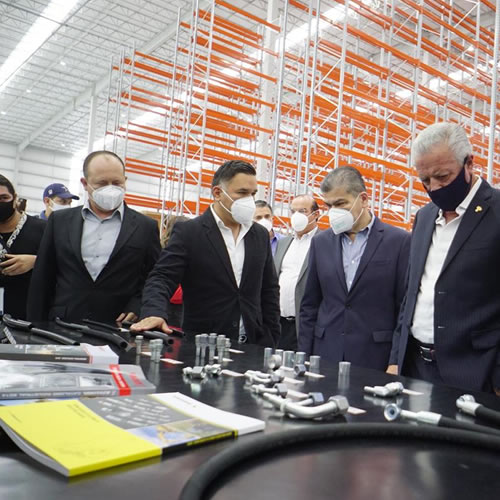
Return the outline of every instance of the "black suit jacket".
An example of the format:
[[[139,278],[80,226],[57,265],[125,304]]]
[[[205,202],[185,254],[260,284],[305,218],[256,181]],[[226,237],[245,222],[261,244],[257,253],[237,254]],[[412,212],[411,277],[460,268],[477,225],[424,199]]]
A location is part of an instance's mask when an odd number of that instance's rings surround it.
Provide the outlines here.
[[[464,214],[450,247],[435,287],[434,308],[434,336],[438,368],[445,383],[465,389],[478,390],[491,390],[491,386],[500,387],[500,192],[484,181]],[[439,209],[435,204],[429,203],[417,213],[413,228],[405,303],[395,335],[391,355],[391,364],[398,364],[400,373],[405,374],[405,355],[419,289]]]
[[[53,213],[50,217],[41,243],[32,277],[28,301],[28,320],[35,321],[51,319],[58,316],[69,321],[77,321],[87,317],[100,321],[113,322],[121,312],[134,312],[139,315],[141,295],[145,281],[159,255],[161,249],[156,221],[125,206],[122,224],[116,243],[108,262],[94,282],[87,270],[81,255],[81,240],[83,227],[82,206]]]
[[[375,218],[365,249],[359,263],[351,288],[347,289],[343,263],[342,236],[334,234],[332,230],[323,231],[313,237],[309,253],[309,272],[300,312],[299,349],[309,354],[319,354],[324,359],[334,362],[346,360],[363,367],[385,370],[388,364],[394,330],[397,325],[399,311],[404,295],[410,243],[410,235],[405,231],[385,223]]]
[[[141,317],[158,316],[166,319],[167,301],[174,293],[179,283],[182,285],[184,310],[183,327],[186,332],[207,333],[222,333],[234,339],[238,338],[240,316],[242,315],[248,342],[272,346],[279,337],[279,287],[273,263],[268,232],[260,225],[254,223],[244,238],[245,256],[240,286],[236,283],[229,256],[223,238],[210,208],[203,215],[181,224],[176,224],[167,246],[163,251],[144,288]]]

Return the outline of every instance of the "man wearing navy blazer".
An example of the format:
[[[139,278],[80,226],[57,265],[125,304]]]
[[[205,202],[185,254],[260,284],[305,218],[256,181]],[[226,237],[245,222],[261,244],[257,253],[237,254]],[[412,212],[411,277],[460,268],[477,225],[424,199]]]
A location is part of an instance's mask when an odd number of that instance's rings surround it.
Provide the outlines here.
[[[274,267],[268,231],[262,225],[253,223],[255,208],[254,197],[257,191],[256,171],[251,164],[238,160],[232,160],[224,163],[215,173],[212,184],[212,191],[215,201],[201,216],[175,225],[167,246],[163,251],[144,288],[141,315],[143,319],[132,327],[137,331],[156,328],[169,332],[166,303],[181,283],[184,309],[183,328],[187,334],[216,332],[225,335],[240,343],[256,343],[268,346],[274,346],[280,335],[279,314],[279,285]]]
[[[360,366],[384,370],[388,363],[393,335],[403,297],[410,242],[410,235],[403,230],[383,223],[368,210],[369,202],[363,178],[357,169],[346,165],[331,171],[322,182],[321,189],[324,201],[330,207],[329,216],[331,228],[318,234],[313,238],[309,253],[309,273],[300,312],[299,349],[307,353],[320,355],[325,359],[335,362],[346,360]]]
[[[401,374],[437,383],[442,383],[469,390],[491,391],[500,387],[500,197],[500,193],[475,174],[471,145],[463,128],[454,123],[438,123],[428,127],[419,134],[412,146],[414,165],[431,201],[416,214],[413,231],[405,303],[395,335],[388,372]]]

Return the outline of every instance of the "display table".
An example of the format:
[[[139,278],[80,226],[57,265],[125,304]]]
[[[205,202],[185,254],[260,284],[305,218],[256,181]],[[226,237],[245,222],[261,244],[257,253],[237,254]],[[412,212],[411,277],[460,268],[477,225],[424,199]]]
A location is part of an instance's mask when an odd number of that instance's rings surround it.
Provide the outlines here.
[[[231,474],[214,494],[214,499],[276,499],[297,500],[330,498],[383,500],[394,499],[492,499],[500,497],[500,455],[490,451],[429,443],[406,443],[357,440],[336,445],[306,446],[285,455],[277,454],[247,465]],[[105,499],[133,500],[176,499],[194,470],[210,457],[233,445],[236,441],[222,441],[167,455],[161,459],[140,462],[82,476],[69,480],[42,466],[17,449],[3,434],[0,446],[0,497],[10,500]],[[305,377],[305,384],[297,387],[301,392],[321,391],[327,397],[338,394],[347,396],[351,406],[364,409],[366,413],[336,418],[333,422],[365,423],[384,422],[383,409],[388,402],[397,402],[405,409],[414,411],[427,410],[473,422],[473,418],[459,415],[454,401],[465,391],[430,384],[402,377],[393,377],[381,372],[352,366],[349,378],[339,379],[337,367],[321,360],[321,373],[326,376],[320,379]],[[183,365],[172,365],[162,361],[158,366],[143,355],[140,361],[145,374],[157,387],[157,392],[180,392],[217,408],[265,420],[267,433],[323,424],[284,417],[261,398],[250,391],[244,379],[224,375],[193,382],[182,375],[182,367],[193,365],[195,350],[192,341],[177,339],[163,356],[184,361]],[[224,366],[241,374],[248,369],[262,370],[263,351],[261,347],[248,345],[240,348],[244,353],[230,355],[233,360]],[[385,400],[363,395],[363,385],[382,385],[400,379],[407,388],[424,394],[420,395],[403,395]],[[476,401],[500,411],[500,399],[492,395],[475,393]],[[135,351],[120,354],[121,363],[135,363]],[[261,432],[239,438],[236,442],[255,439]],[[19,341],[23,342],[23,335],[16,335]]]

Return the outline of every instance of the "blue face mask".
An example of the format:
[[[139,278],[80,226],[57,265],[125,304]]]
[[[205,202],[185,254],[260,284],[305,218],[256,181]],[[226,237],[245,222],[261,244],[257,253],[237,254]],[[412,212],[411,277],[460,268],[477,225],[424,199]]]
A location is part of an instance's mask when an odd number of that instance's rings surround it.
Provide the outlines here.
[[[468,159],[467,157],[464,162],[464,165],[455,179],[449,184],[441,188],[431,191],[430,191],[424,186],[431,200],[441,209],[446,212],[454,211],[467,195],[470,189],[472,180],[468,183],[465,178],[465,165]]]

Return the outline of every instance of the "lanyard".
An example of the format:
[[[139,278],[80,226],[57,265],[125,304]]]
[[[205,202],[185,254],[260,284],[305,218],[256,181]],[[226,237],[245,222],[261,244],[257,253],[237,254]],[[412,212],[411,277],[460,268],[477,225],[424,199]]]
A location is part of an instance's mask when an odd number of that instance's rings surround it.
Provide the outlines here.
[[[4,238],[0,234],[0,260],[3,259],[8,252],[15,241],[18,235],[22,229],[27,219],[26,213],[23,213],[14,230],[9,238],[5,244]]]

